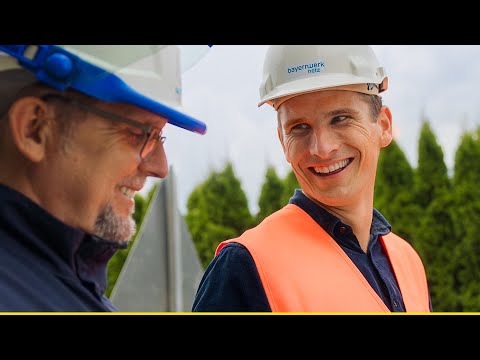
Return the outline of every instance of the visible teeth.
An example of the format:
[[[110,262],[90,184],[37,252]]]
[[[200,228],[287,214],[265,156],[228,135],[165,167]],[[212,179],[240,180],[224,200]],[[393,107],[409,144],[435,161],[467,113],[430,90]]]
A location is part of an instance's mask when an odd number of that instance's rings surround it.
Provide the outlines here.
[[[124,186],[120,187],[120,189],[122,194],[128,197],[133,198],[135,194],[135,190],[133,190]]]
[[[326,174],[337,170],[344,167],[348,164],[349,160],[347,159],[345,159],[334,164],[330,165],[327,167],[314,167],[315,172],[318,173]]]

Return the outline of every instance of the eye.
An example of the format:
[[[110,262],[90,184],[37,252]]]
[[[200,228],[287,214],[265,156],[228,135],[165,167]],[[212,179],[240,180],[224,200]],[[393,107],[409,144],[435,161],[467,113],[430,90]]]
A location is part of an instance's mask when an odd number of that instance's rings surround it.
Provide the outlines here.
[[[146,135],[144,131],[142,129],[130,127],[127,127],[127,131],[128,139],[133,145],[137,145],[142,144],[145,140]]]
[[[332,119],[331,123],[334,124],[339,123],[347,121],[345,120],[352,118],[349,116],[336,116],[333,118]]]
[[[310,129],[310,125],[309,125],[305,123],[300,123],[292,126],[288,131],[288,133],[302,133]]]
[[[309,125],[308,125],[304,123],[300,123],[302,124],[298,124],[292,127],[292,129],[305,129],[309,128]]]

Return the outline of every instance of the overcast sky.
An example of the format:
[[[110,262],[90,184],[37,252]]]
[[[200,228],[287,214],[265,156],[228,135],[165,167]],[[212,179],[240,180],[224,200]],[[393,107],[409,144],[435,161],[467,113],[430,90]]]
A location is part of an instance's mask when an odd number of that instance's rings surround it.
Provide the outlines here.
[[[188,196],[198,184],[205,180],[212,170],[222,171],[227,161],[232,161],[236,173],[248,198],[250,210],[254,213],[258,210],[258,200],[267,165],[273,165],[279,176],[284,177],[290,169],[276,135],[276,113],[268,104],[258,108],[260,80],[262,76],[263,60],[267,46],[253,45],[214,45],[200,61],[183,75],[183,105],[188,113],[204,121],[208,126],[206,135],[200,135],[167,125],[166,130],[167,140],[165,144],[168,159],[176,180],[179,210],[185,215]],[[389,89],[383,94],[384,104],[389,106],[392,112],[395,138],[407,156],[412,166],[416,167],[418,138],[423,113],[430,121],[438,141],[443,150],[447,167],[452,168],[455,152],[462,131],[472,129],[480,124],[480,96],[477,88],[480,77],[480,45],[372,45],[389,78]]]

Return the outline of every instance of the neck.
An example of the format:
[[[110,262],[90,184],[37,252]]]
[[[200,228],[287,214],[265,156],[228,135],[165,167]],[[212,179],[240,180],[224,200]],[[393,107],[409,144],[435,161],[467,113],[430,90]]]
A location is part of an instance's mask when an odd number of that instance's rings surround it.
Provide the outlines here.
[[[319,204],[328,211],[338,217],[342,222],[351,226],[352,230],[356,237],[363,251],[366,253],[370,237],[370,233],[373,215],[373,195],[371,198],[360,200],[348,205],[338,206],[331,206],[323,204]]]
[[[28,178],[25,174],[28,172],[26,163],[22,161],[17,161],[16,164],[11,164],[10,166],[11,161],[4,159],[0,159],[0,163],[3,165],[0,168],[0,183],[10,188],[19,192],[33,200],[37,200],[31,190],[30,184]]]

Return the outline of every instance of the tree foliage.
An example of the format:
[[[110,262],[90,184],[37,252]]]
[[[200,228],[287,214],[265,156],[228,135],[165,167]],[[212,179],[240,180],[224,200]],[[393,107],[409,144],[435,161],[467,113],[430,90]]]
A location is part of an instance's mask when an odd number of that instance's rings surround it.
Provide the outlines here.
[[[464,133],[455,154],[454,179],[454,203],[451,208],[455,232],[456,250],[452,257],[454,272],[458,285],[453,290],[458,294],[460,306],[458,311],[480,311],[480,212],[480,166],[478,161],[480,154],[480,143],[477,131]]]
[[[287,204],[290,198],[293,196],[295,189],[300,189],[300,185],[292,169],[287,174],[283,181],[284,183],[284,188],[282,196],[282,201],[281,199],[282,204]]]
[[[250,212],[246,195],[242,188],[240,180],[236,176],[233,169],[233,165],[229,161],[222,172],[213,171],[206,180],[196,187],[187,199],[187,212],[185,219],[190,232],[201,262],[205,268],[213,257],[216,248],[220,242],[229,238],[238,236],[253,225],[253,218]]]
[[[418,164],[415,179],[415,197],[416,201],[422,208],[426,208],[437,196],[442,196],[445,192],[450,190],[450,181],[448,175],[448,171],[444,159],[443,151],[441,147],[438,143],[428,120],[425,120],[421,128],[418,146]]]
[[[472,184],[480,184],[480,149],[478,136],[478,132],[465,132],[461,137],[459,145],[455,153],[455,159],[453,181],[456,187],[463,183]]]
[[[288,202],[283,202],[284,183],[278,176],[273,166],[268,166],[266,171],[265,180],[262,186],[261,191],[258,202],[259,210],[256,216],[256,224],[260,223],[265,217],[271,214],[284,206]]]
[[[443,193],[443,195],[434,199],[420,217],[420,223],[416,237],[416,248],[423,261],[427,276],[431,298],[435,311],[460,311],[460,307],[455,276],[455,265],[452,260],[455,256],[457,241],[454,222],[451,211],[453,207],[453,203],[454,199],[450,193]]]
[[[399,192],[403,192],[405,190],[411,190],[413,186],[413,176],[414,172],[412,167],[407,159],[406,155],[395,140],[393,140],[388,147],[384,148],[380,154],[378,163],[375,187],[375,195],[374,204],[377,209],[382,209],[387,206],[384,205],[389,203],[391,199],[396,197]]]
[[[392,141],[390,145],[382,150],[379,157],[376,178],[374,197],[374,207],[382,213],[392,226],[392,230],[397,234],[414,245],[415,235],[415,231],[418,226],[419,215],[421,210],[414,200],[414,194],[411,192],[414,184],[414,171],[405,154],[396,141]]]

